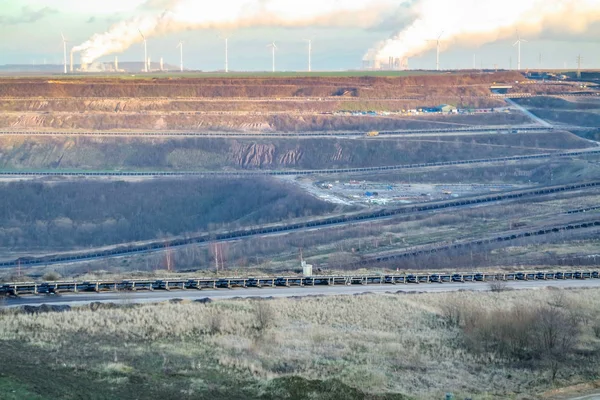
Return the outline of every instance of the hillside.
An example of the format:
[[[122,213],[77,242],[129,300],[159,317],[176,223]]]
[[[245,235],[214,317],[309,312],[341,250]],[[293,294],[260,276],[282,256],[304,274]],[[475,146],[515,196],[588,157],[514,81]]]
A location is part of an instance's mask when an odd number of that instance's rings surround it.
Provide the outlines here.
[[[32,252],[41,249],[71,249],[161,238],[192,232],[215,230],[224,226],[230,227],[277,222],[287,219],[325,214],[333,211],[335,206],[317,199],[295,186],[269,179],[255,178],[251,180],[239,179],[194,179],[156,180],[137,182],[83,181],[49,182],[20,182],[0,183],[0,196],[4,205],[0,211],[0,248],[4,249],[4,258],[8,249]]]
[[[18,169],[160,170],[217,170],[233,168],[240,169],[307,169],[365,167],[498,157],[590,147],[588,142],[569,133],[554,132],[550,133],[531,133],[515,135],[497,134],[462,136],[439,136],[362,139],[318,138],[293,138],[253,139],[207,138],[197,139],[139,138],[57,136],[0,136],[0,168],[7,170]]]

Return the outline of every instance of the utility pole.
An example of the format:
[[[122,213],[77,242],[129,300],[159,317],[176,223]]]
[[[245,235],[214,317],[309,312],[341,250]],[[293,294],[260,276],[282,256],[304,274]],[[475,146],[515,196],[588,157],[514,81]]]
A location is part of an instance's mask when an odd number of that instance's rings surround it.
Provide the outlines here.
[[[581,79],[581,64],[583,59],[581,55],[578,55],[577,60],[577,78],[580,79]]]

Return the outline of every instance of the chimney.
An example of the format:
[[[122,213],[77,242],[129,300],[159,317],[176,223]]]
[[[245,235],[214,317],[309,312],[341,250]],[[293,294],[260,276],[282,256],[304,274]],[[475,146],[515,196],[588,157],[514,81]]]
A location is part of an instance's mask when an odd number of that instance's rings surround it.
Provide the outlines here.
[[[115,56],[114,66],[115,72],[118,72],[119,71],[118,60],[118,56]]]
[[[74,71],[74,64],[73,57],[74,59],[74,54],[72,53],[74,53],[71,49],[70,56],[70,72],[73,73]]]
[[[149,73],[151,70],[151,59],[152,58],[148,57],[147,62],[147,69]]]
[[[164,71],[164,68],[163,59],[161,56],[160,61],[160,71]]]

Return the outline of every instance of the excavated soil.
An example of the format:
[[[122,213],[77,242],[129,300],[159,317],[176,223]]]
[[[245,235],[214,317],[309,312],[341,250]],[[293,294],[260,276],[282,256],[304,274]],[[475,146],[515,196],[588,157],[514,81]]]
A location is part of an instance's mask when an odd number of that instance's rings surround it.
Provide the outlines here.
[[[438,75],[395,77],[308,77],[286,78],[277,77],[261,78],[209,78],[191,79],[187,78],[175,79],[117,79],[85,77],[66,80],[54,80],[29,78],[7,79],[0,82],[0,97],[30,98],[34,97],[53,98],[136,98],[145,97],[174,98],[178,97],[189,98],[223,98],[308,97],[327,97],[331,96],[371,98],[393,98],[410,96],[439,94],[463,96],[489,94],[488,85],[497,82],[510,82],[522,79],[522,75],[516,72],[501,72],[499,73],[473,74],[462,73]]]
[[[252,139],[209,138],[183,139],[63,136],[57,137],[46,137],[6,136],[0,137],[0,169],[22,169],[163,170],[284,169],[305,169],[365,167],[509,156],[588,147],[590,143],[569,133],[553,132],[554,133],[499,134],[464,136],[446,136],[357,139],[324,138]]]
[[[520,114],[503,114],[505,113],[447,116],[439,115],[411,117],[396,117],[344,116],[313,114],[283,114],[261,115],[254,114],[228,115],[177,113],[148,115],[142,114],[95,113],[87,114],[77,114],[63,113],[55,114],[27,113],[0,113],[0,128],[25,130],[35,130],[43,128],[50,128],[64,130],[147,130],[151,131],[170,130],[181,130],[198,132],[207,131],[248,132],[280,132],[355,131],[417,129],[429,129],[450,128],[481,125],[517,125],[530,122],[528,118]]]

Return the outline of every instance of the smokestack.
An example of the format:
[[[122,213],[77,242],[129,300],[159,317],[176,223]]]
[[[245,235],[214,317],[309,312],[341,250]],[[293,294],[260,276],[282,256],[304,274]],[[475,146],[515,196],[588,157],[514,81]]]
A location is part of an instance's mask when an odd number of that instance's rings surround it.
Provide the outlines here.
[[[149,57],[148,56],[147,61],[146,72],[150,72],[151,70],[151,58]]]
[[[116,72],[120,71],[119,70],[118,60],[118,56],[115,56],[114,67]]]
[[[160,71],[164,71],[164,66],[163,59],[161,56],[160,61]]]
[[[74,60],[73,62],[74,56],[74,52],[75,51],[71,50],[70,55],[70,72],[73,73],[74,71]]]

